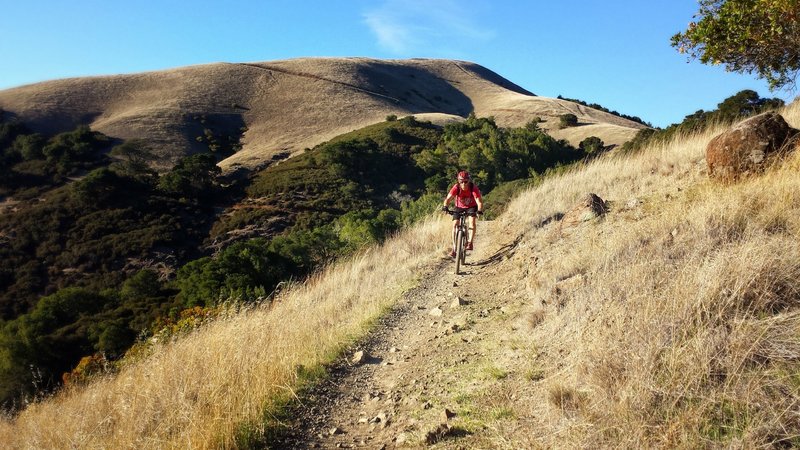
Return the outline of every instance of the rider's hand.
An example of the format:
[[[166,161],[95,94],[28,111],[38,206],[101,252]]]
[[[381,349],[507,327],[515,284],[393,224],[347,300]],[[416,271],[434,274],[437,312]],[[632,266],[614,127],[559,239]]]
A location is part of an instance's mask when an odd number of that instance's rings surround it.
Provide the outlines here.
[[[444,204],[441,208],[441,211],[446,212],[448,212],[448,207],[445,205]]]
[[[478,210],[477,213],[477,215],[483,215],[483,211],[482,210]]]

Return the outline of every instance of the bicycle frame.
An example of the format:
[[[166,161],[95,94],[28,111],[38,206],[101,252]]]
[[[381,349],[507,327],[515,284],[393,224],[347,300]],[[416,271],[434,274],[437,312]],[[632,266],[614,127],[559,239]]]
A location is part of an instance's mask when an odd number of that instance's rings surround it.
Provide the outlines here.
[[[456,247],[455,270],[455,274],[459,275],[461,266],[465,264],[466,250],[465,250],[468,237],[467,217],[471,216],[475,216],[475,214],[468,211],[457,211],[448,209],[446,212],[458,221],[456,228],[456,232],[455,243]]]

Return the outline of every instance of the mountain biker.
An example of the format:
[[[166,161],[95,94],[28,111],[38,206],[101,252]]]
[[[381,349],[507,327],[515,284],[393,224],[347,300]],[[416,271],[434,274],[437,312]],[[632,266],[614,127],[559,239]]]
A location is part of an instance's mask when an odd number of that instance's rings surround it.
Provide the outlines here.
[[[472,181],[470,175],[467,171],[460,171],[457,175],[457,183],[450,190],[443,204],[442,210],[447,211],[448,205],[451,199],[455,198],[455,209],[457,212],[468,211],[469,219],[468,242],[465,250],[473,250],[473,241],[476,229],[476,214],[480,215],[483,214],[483,206],[481,194],[478,188]],[[453,249],[450,254],[451,258],[456,256],[456,238],[458,223],[458,219],[454,217],[453,226]]]

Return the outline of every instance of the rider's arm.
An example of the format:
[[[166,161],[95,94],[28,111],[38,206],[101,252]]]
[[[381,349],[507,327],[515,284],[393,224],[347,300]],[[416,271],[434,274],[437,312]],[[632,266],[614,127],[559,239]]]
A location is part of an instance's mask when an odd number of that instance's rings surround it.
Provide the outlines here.
[[[477,205],[477,211],[481,213],[483,212],[483,209],[482,196],[477,186],[473,189],[472,195]]]
[[[452,193],[449,193],[445,199],[443,205],[445,207],[447,207],[449,203],[454,196]]]

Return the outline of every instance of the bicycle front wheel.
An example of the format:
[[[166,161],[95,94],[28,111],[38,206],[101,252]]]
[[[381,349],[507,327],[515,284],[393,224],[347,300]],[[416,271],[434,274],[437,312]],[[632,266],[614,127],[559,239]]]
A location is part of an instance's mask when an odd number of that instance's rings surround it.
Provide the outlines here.
[[[463,240],[464,242],[463,230],[459,229],[456,236],[456,243],[457,249],[456,247],[455,269],[455,273],[457,276],[460,272],[460,267],[463,261],[464,251],[464,247]]]
[[[465,229],[462,233],[460,247],[462,248],[461,257],[461,266],[465,265],[466,254],[467,240],[467,232]]]

